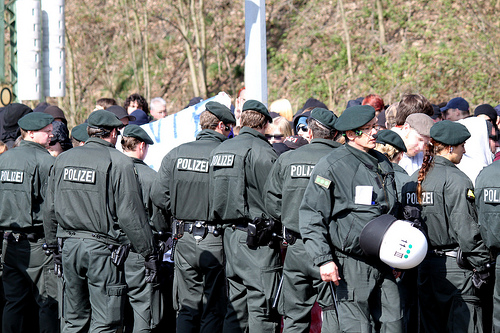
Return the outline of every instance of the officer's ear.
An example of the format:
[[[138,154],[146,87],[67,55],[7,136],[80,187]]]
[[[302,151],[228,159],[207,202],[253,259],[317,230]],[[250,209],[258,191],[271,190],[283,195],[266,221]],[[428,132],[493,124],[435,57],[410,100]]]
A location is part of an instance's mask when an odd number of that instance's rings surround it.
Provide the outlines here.
[[[355,132],[356,131],[350,130],[349,130],[345,132],[346,137],[351,141],[353,141],[357,136]]]

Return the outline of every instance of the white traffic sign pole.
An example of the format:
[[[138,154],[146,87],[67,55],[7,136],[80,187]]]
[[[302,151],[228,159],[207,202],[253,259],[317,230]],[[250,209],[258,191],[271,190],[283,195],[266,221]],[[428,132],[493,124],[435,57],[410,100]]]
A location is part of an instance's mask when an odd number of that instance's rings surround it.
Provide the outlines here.
[[[258,100],[267,105],[267,57],[266,34],[265,0],[245,0],[245,77],[246,99],[253,99]]]

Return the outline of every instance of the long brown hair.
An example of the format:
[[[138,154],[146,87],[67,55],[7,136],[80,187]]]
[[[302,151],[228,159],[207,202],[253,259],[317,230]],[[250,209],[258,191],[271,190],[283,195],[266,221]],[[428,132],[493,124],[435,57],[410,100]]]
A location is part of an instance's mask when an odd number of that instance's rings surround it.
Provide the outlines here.
[[[417,198],[419,203],[422,204],[422,184],[427,174],[434,165],[434,156],[439,153],[450,146],[439,142],[431,138],[429,142],[425,148],[425,152],[422,165],[420,169],[418,174],[417,191]]]

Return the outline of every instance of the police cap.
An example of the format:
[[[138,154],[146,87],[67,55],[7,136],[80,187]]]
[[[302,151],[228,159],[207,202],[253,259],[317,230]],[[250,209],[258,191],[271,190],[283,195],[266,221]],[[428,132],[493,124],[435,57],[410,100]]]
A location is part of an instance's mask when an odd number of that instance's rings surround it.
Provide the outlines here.
[[[53,122],[54,120],[53,116],[48,114],[39,112],[35,113],[34,112],[30,112],[17,121],[20,128],[26,131],[36,131],[40,130]]]
[[[394,147],[400,151],[406,152],[407,150],[406,146],[405,146],[404,142],[398,134],[391,130],[382,130],[377,133],[376,137],[376,141],[377,143],[388,144]]]
[[[96,110],[91,113],[88,118],[88,126],[95,128],[120,128],[124,126],[123,124],[114,113],[104,110]]]
[[[154,144],[153,140],[149,136],[144,129],[139,126],[134,124],[129,124],[131,125],[126,126],[122,133],[123,137],[133,137],[147,144]]]
[[[337,116],[331,111],[326,109],[317,107],[318,108],[314,108],[311,112],[310,118],[314,119],[322,125],[330,129],[336,130],[335,126],[334,126],[337,120]]]
[[[466,141],[471,135],[467,128],[463,125],[457,122],[453,122],[448,120],[446,120],[435,123],[430,130],[430,136],[435,140],[446,145],[450,145],[453,146],[458,145]]]
[[[88,141],[89,137],[87,130],[88,125],[87,123],[83,123],[72,128],[71,135],[75,140],[82,142]]]
[[[335,128],[340,131],[354,130],[361,127],[371,121],[375,116],[375,110],[372,106],[368,105],[358,105],[346,109],[338,119],[335,124]]]
[[[211,102],[206,103],[205,107],[207,111],[208,111],[214,115],[221,121],[225,124],[235,124],[236,120],[234,116],[231,112],[229,108],[222,104],[214,101],[209,101]]]
[[[264,115],[269,122],[270,123],[272,123],[272,117],[271,117],[267,108],[264,104],[256,100],[247,100],[244,104],[242,110],[242,112],[249,110],[252,110],[260,113]]]

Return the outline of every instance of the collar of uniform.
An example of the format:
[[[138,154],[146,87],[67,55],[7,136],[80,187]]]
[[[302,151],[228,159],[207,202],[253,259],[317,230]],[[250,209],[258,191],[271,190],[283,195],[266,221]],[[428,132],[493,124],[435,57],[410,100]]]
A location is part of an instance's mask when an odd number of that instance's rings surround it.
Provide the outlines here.
[[[115,148],[115,146],[111,143],[105,140],[95,137],[90,137],[86,142],[86,144],[93,143],[94,143],[110,147]]]
[[[239,133],[239,135],[246,134],[252,135],[252,136],[261,138],[263,140],[267,142],[268,142],[264,135],[254,129],[244,126],[246,127],[242,127]]]
[[[317,138],[319,139],[315,139],[311,140],[310,144],[324,144],[332,147],[333,148],[337,148],[343,145],[335,141],[327,139],[323,139]]]
[[[372,166],[376,168],[377,168],[379,162],[377,158],[366,152],[353,147],[348,144],[345,144],[346,149],[362,162],[364,164],[368,166]]]
[[[147,166],[146,162],[145,164],[144,161],[138,158],[132,157],[131,158],[134,164],[142,164]]]
[[[45,147],[38,143],[32,141],[22,140],[19,144],[19,146],[27,146],[39,149],[40,150],[42,150],[48,153],[49,153],[47,149]]]
[[[452,162],[445,158],[441,156],[435,156],[434,158],[434,162],[435,164],[439,164],[447,166],[452,166],[456,167],[456,165]]]
[[[222,134],[210,129],[205,129],[198,133],[196,137],[196,140],[214,140],[222,142],[226,140],[227,138]]]

